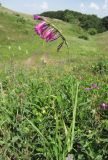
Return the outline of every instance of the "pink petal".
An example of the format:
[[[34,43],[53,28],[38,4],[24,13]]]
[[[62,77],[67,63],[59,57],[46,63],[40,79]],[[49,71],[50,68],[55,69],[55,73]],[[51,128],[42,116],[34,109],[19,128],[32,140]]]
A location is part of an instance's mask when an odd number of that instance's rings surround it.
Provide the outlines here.
[[[43,18],[41,17],[42,16],[34,15],[34,20],[43,20]]]

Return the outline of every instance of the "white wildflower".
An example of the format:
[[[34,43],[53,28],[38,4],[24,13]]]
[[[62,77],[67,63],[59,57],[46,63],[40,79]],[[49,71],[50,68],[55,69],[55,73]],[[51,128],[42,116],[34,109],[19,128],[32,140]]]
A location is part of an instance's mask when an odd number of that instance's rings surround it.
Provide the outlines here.
[[[18,50],[20,51],[21,50],[21,46],[18,46]]]
[[[9,51],[11,48],[11,46],[8,46]]]

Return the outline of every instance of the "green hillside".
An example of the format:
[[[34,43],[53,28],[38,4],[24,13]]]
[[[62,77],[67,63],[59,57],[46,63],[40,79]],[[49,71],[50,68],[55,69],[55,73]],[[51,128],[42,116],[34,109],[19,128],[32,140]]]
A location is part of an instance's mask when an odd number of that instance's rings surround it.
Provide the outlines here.
[[[49,19],[49,21],[50,21],[56,25],[62,32],[66,38],[69,44],[70,50],[69,56],[68,54],[67,56],[67,50],[65,46],[64,47],[59,54],[56,52],[56,48],[60,41],[61,40],[55,41],[57,42],[47,43],[43,42],[34,32],[34,26],[35,22],[33,20],[32,16],[21,14],[11,11],[1,7],[0,10],[0,48],[1,46],[0,55],[0,61],[10,61],[10,59],[13,59],[19,61],[28,60],[33,58],[34,63],[40,63],[41,59],[48,54],[47,59],[49,64],[54,63],[54,61],[58,61],[58,58],[60,59],[59,61],[63,61],[69,58],[70,57],[74,63],[78,64],[81,60],[82,62],[80,63],[85,64],[87,59],[89,62],[97,60],[101,56],[102,52],[104,55],[104,47],[99,50],[98,49],[98,44],[97,46],[98,41],[101,41],[98,35],[96,39],[94,36],[91,36],[85,31],[76,24],[71,24],[64,22],[60,20],[54,19],[53,20]],[[89,38],[87,39],[89,40],[85,40],[79,37]],[[105,37],[106,35],[108,33],[105,33]],[[95,55],[94,57],[93,59],[93,55]]]
[[[100,34],[99,33],[96,37],[97,44],[100,50],[102,50],[106,52],[106,57],[108,53],[108,32],[103,32],[105,33]]]
[[[5,8],[1,7],[0,10],[0,44],[8,44],[12,42],[27,40],[30,36],[30,33],[32,30],[33,21],[32,23],[32,17],[14,12]]]

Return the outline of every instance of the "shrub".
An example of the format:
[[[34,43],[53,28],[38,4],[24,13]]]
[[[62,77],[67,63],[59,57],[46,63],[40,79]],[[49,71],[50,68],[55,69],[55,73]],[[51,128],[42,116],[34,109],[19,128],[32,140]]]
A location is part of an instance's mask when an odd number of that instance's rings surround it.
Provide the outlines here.
[[[22,23],[23,24],[27,21],[22,17],[18,17],[20,18],[17,18],[17,23]]]
[[[16,13],[15,12],[15,16],[20,17],[20,14]]]
[[[82,39],[87,40],[89,39],[87,35],[80,35],[78,38]]]
[[[97,30],[94,28],[90,28],[88,31],[88,32],[90,35],[94,35],[97,34]]]
[[[105,29],[105,31],[108,30],[108,16],[106,17],[105,17],[102,19],[102,23]]]

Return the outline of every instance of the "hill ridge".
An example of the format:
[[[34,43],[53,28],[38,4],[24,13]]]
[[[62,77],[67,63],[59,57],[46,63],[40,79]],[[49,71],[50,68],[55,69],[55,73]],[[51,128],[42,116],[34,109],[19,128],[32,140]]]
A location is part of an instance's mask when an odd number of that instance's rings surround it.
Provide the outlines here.
[[[54,18],[62,20],[66,22],[73,23],[78,25],[84,29],[87,30],[91,28],[97,29],[95,30],[99,33],[100,33],[108,30],[108,16],[104,17],[105,18],[100,18],[97,16],[93,14],[93,15],[84,14],[76,11],[68,10],[60,10],[58,11],[50,11],[44,12],[41,14],[40,15],[47,17]]]

